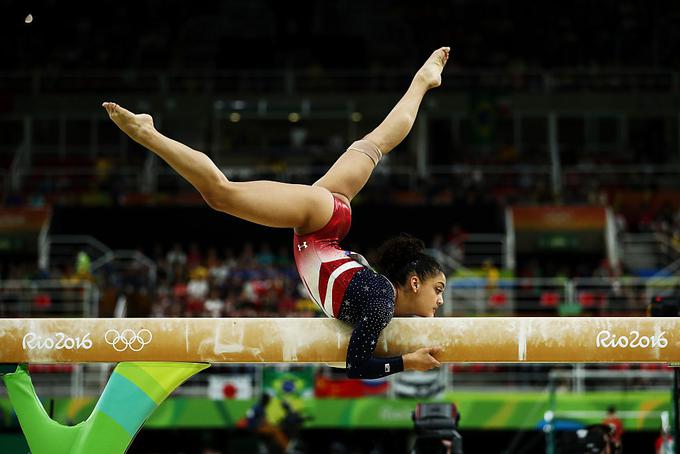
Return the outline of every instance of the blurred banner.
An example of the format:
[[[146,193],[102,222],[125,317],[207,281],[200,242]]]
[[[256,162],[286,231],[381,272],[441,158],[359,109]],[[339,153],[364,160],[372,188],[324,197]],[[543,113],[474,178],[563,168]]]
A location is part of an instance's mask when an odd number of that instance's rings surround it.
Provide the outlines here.
[[[515,206],[511,208],[513,217],[513,221],[516,231],[569,231],[592,230],[600,230],[605,228],[606,218],[605,208],[601,206]]]
[[[280,423],[293,415],[303,415],[307,413],[309,400],[313,397],[315,368],[311,366],[300,366],[294,367],[284,366],[280,368],[265,368],[262,377],[263,390],[271,397],[270,403],[266,408],[266,419],[273,424]]]
[[[315,380],[315,396],[319,398],[358,398],[368,396],[373,396],[384,395],[390,390],[390,381],[386,378],[364,380],[347,378],[345,368],[331,368],[318,374]]]
[[[546,392],[526,391],[463,391],[446,392],[436,400],[455,402],[462,416],[461,427],[472,429],[534,430],[542,426],[545,412],[549,409],[549,400]],[[306,428],[335,428],[342,429],[365,428],[384,428],[409,429],[413,427],[411,413],[422,399],[388,399],[384,397],[367,397],[363,398],[329,399],[303,399],[304,413],[314,418],[306,424]],[[607,390],[582,393],[559,393],[554,411],[558,412],[579,410],[583,415],[578,421],[583,424],[600,423],[605,414],[607,407],[615,403],[620,411],[632,415],[623,419],[625,430],[659,430],[661,412],[670,410],[671,404],[670,393],[663,391],[623,391]],[[193,397],[177,397],[166,400],[144,425],[148,429],[214,428],[218,429],[235,428],[237,423],[256,402],[255,400],[216,400]],[[96,404],[96,397],[74,399],[55,398],[54,419],[61,423],[75,424],[86,419]],[[17,419],[12,417],[12,408],[7,397],[1,397],[0,405],[0,428],[16,427]]]
[[[546,251],[584,252],[601,253],[604,257],[605,247],[606,212],[605,207],[599,206],[513,206],[510,210],[515,236],[516,250],[519,254]]]
[[[208,397],[215,400],[230,399],[235,399],[240,400],[253,398],[253,386],[251,376],[247,375],[209,375],[208,380]]]
[[[38,241],[41,234],[45,236],[49,228],[51,216],[51,210],[47,208],[0,208],[0,253],[20,253],[24,254],[35,253],[38,247]]]
[[[278,397],[284,397],[288,398],[292,396],[299,397],[312,397],[314,389],[314,368],[310,366],[304,366],[288,370],[278,370],[274,368],[265,368],[263,374],[263,388],[272,395]]]
[[[325,376],[319,375],[316,380],[315,395],[320,398],[354,398],[368,396],[383,395],[388,391],[390,385],[387,379],[363,380],[351,379],[341,376]]]

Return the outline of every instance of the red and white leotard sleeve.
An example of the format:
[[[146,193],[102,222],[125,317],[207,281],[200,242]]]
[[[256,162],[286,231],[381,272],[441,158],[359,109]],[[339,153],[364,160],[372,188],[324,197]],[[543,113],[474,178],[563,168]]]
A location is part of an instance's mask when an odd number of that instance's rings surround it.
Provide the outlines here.
[[[334,208],[332,216],[326,226],[315,232],[304,235],[294,235],[294,254],[296,265],[302,281],[313,299],[328,317],[337,318],[345,291],[352,278],[363,266],[349,256],[347,251],[341,249],[339,242],[348,234],[351,224],[351,211],[350,207],[334,195]]]

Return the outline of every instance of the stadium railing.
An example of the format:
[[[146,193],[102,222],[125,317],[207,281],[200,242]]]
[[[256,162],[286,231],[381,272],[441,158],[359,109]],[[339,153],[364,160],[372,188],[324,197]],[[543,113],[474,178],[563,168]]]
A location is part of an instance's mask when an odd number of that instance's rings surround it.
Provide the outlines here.
[[[225,92],[283,93],[345,91],[379,91],[386,92],[400,90],[407,86],[412,76],[412,70],[330,71],[311,74],[304,71],[282,70],[198,71],[151,71],[145,70],[131,71],[89,70],[91,71],[51,72],[6,71],[0,74],[1,83],[15,94],[32,95],[56,93],[115,92],[137,94],[202,94]],[[680,85],[679,72],[645,69],[612,70],[608,69],[585,70],[581,69],[563,69],[554,71],[536,70],[519,70],[497,71],[470,68],[464,70],[456,68],[444,74],[443,90],[453,91],[477,88],[489,88],[541,93],[585,91],[632,91],[677,92]]]
[[[99,298],[99,290],[97,286],[88,280],[71,277],[58,280],[36,280],[28,279],[0,281],[0,316],[4,318],[74,317],[96,317]]]
[[[622,248],[622,258],[625,264],[629,269],[644,270],[656,270],[653,274],[659,276],[669,276],[677,271],[680,258],[680,251],[667,234],[660,232],[648,232],[646,233],[624,233],[620,236],[620,240]]]
[[[650,279],[631,277],[609,278],[588,277],[571,279],[561,278],[505,278],[491,279],[481,276],[449,277],[445,294],[445,304],[443,312],[446,316],[495,315],[577,315],[581,314],[596,315],[644,316],[650,299],[654,296],[670,294],[680,283],[680,276]]]

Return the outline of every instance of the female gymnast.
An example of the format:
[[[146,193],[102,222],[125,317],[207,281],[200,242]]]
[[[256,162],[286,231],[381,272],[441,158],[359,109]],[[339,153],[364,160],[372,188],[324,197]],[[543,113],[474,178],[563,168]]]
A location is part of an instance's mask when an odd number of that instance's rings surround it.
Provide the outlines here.
[[[413,126],[420,104],[427,91],[441,85],[441,73],[448,60],[450,47],[442,47],[434,52],[416,73],[407,91],[379,126],[363,138],[351,144],[325,175],[311,186],[268,181],[230,182],[208,156],[161,134],[154,127],[152,116],[145,114],[135,114],[114,103],[102,103],[112,121],[131,138],[159,156],[199,191],[209,206],[216,210],[265,226],[294,229],[294,255],[299,274],[310,294],[326,315],[348,323],[353,327],[346,358],[347,374],[350,378],[377,378],[405,370],[426,370],[441,366],[434,356],[441,350],[430,346],[396,357],[375,357],[374,352],[380,333],[393,316],[411,316],[432,317],[442,303],[446,279],[439,264],[423,252],[423,242],[404,236],[388,240],[380,249],[376,267],[382,274],[373,271],[361,256],[342,250],[338,244],[349,231],[351,219],[350,202],[364,186],[381,157],[401,143]]]

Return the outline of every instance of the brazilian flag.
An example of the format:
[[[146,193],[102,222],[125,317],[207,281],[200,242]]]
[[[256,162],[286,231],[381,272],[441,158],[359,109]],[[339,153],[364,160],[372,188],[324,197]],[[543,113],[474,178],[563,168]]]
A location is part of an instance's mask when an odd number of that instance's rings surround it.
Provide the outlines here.
[[[287,371],[276,370],[276,368],[269,367],[264,369],[263,383],[264,387],[271,395],[282,398],[299,397],[312,397],[314,392],[314,368],[306,366]]]
[[[496,97],[489,93],[479,93],[468,96],[468,114],[470,129],[468,136],[471,140],[472,144],[483,145],[490,145],[495,143],[498,117],[498,106]]]
[[[263,387],[272,397],[271,401],[266,410],[266,416],[268,421],[273,424],[280,422],[285,416],[286,412],[283,405],[284,402],[297,412],[304,413],[306,404],[314,395],[314,368],[310,366],[304,366],[285,371],[270,367],[264,369],[263,376]]]

